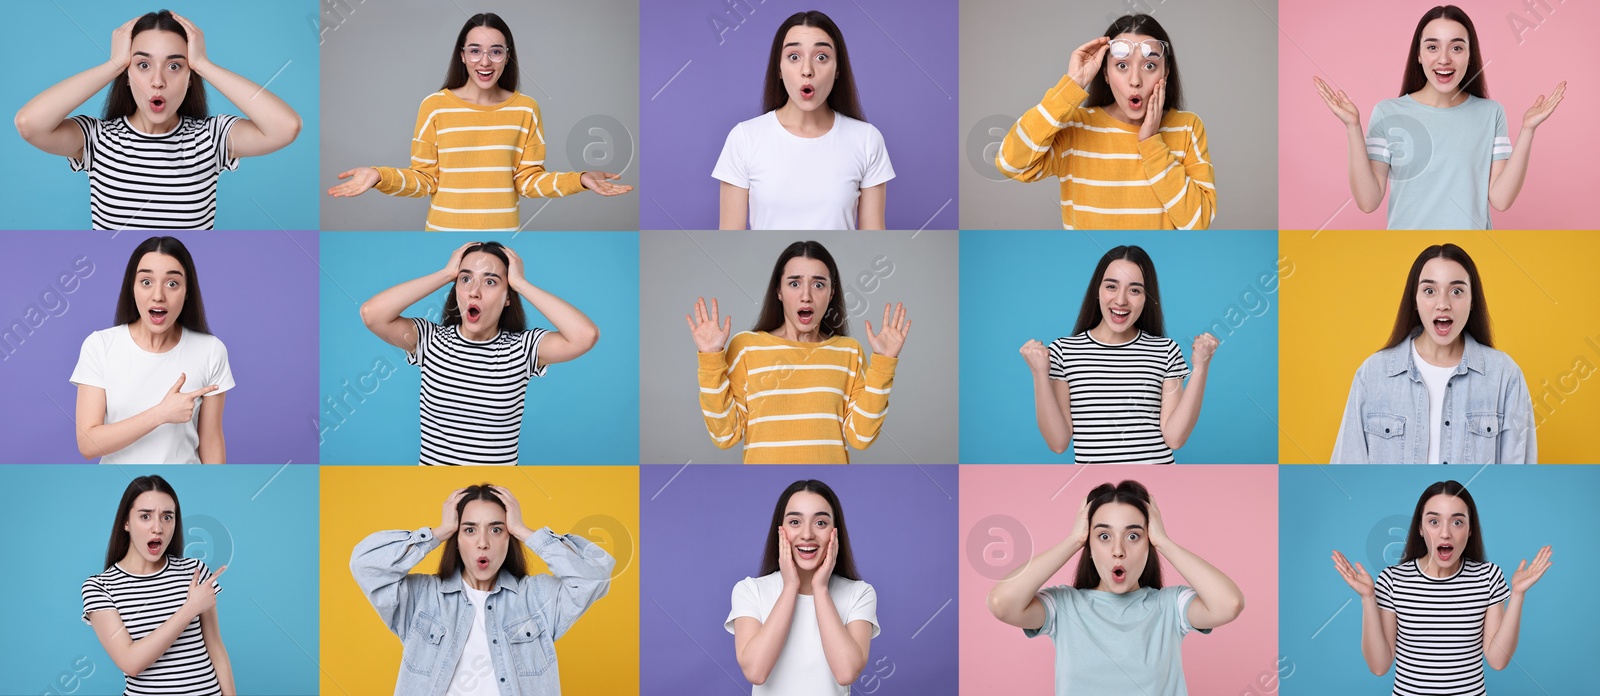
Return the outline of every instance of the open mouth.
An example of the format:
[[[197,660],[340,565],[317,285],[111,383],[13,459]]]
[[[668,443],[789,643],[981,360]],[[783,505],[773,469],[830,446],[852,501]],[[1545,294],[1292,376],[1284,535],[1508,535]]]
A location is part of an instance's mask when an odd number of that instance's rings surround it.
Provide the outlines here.
[[[1448,336],[1453,325],[1453,320],[1447,317],[1441,317],[1435,319],[1432,323],[1434,332],[1439,336]]]
[[[481,309],[475,305],[469,305],[466,312],[468,320],[475,323],[481,318]]]
[[[494,79],[494,71],[492,70],[476,70],[475,73],[479,80],[488,81]]]
[[[152,111],[156,113],[161,113],[164,109],[166,105],[166,100],[161,96],[157,95],[152,97],[149,101],[149,104]]]
[[[150,540],[146,544],[148,550],[151,555],[159,555],[162,546],[162,542],[159,538]]]
[[[160,307],[153,307],[146,311],[151,323],[157,325],[162,325],[166,319],[168,314],[168,310]]]
[[[1120,565],[1115,565],[1112,570],[1113,582],[1120,583],[1127,579],[1127,573],[1125,568]]]
[[[799,92],[803,98],[808,100],[814,97],[815,93],[815,88],[809,84],[805,84],[799,90]]]
[[[820,547],[816,545],[797,545],[795,549],[799,556],[803,559],[809,560],[815,558],[818,552]]]
[[[1137,110],[1141,108],[1144,103],[1144,98],[1139,95],[1133,95],[1128,98],[1128,103],[1131,110]]]
[[[1127,322],[1131,316],[1131,311],[1127,310],[1120,310],[1112,308],[1109,313],[1109,317],[1112,322],[1118,324],[1123,324]]]
[[[808,325],[812,323],[814,316],[814,310],[809,308],[802,308],[797,311],[797,317],[800,323],[804,325]]]
[[[476,559],[475,564],[478,569],[485,571],[489,568],[490,564],[489,558],[485,556],[481,556]]]
[[[1450,544],[1446,543],[1436,547],[1436,554],[1441,562],[1448,562],[1453,556],[1454,547]]]
[[[1437,80],[1442,83],[1448,83],[1452,81],[1455,76],[1456,72],[1454,69],[1446,69],[1442,70],[1434,70],[1433,73]]]

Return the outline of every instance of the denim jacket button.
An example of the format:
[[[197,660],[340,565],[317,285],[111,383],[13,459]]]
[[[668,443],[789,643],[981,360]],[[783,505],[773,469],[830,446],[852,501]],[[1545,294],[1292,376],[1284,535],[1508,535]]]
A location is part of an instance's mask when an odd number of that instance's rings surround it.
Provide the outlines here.
[[[1446,426],[1449,426],[1450,424],[1451,423],[1447,420],[1442,423]]]

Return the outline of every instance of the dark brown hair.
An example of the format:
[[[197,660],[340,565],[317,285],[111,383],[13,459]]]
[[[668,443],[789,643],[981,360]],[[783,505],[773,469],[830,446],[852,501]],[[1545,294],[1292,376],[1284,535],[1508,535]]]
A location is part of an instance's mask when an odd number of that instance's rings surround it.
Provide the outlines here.
[[[503,332],[520,333],[526,331],[526,315],[519,296],[507,280],[506,289],[509,302],[500,312],[497,329]],[[455,286],[459,279],[459,273],[449,287],[442,318],[442,326],[455,326],[462,324],[462,318],[456,295]],[[462,254],[463,261],[469,255],[475,253],[487,253],[499,259],[509,268],[509,258],[502,243],[492,241],[471,246]]]
[[[125,69],[114,78],[110,86],[102,115],[102,120],[118,119],[136,113],[138,106],[130,88],[128,70]],[[176,113],[181,117],[204,119],[209,116],[204,81],[191,67],[189,71],[188,86],[185,98],[177,107]],[[142,15],[131,28],[130,39],[147,30],[167,31],[177,34],[187,42],[187,32],[167,9]]]
[[[1159,286],[1153,261],[1140,246],[1118,246],[1108,251],[1098,262],[1085,293],[1078,317],[1071,335],[1077,335],[1097,326],[1102,320],[1098,294],[1098,289],[1111,262],[1118,260],[1125,260],[1136,264],[1142,272],[1146,302],[1135,324],[1136,328],[1153,336],[1165,336],[1163,315],[1161,310]]]
[[[132,510],[132,506],[139,495],[151,491],[163,493],[171,497],[174,505],[174,522],[170,527],[169,541],[164,555],[181,559],[185,546],[180,502],[174,490],[163,478],[157,475],[136,477],[127,485],[118,506],[108,543],[103,570],[108,569],[127,555],[131,542],[131,534],[124,527]]]
[[[1148,504],[1150,496],[1146,488],[1138,481],[1126,480],[1116,484],[1104,483],[1093,489],[1087,496],[1089,507],[1088,516],[1092,523],[1095,512],[1104,505],[1110,503],[1123,503],[1133,506],[1148,519]],[[1087,543],[1079,556],[1079,561],[1073,584],[1075,589],[1097,589],[1101,583],[1101,578],[1092,558],[1090,547]],[[1145,566],[1138,581],[1140,588],[1160,589],[1163,585],[1158,554],[1151,548],[1148,553]],[[1146,539],[1149,532],[1147,522]]]
[[[1488,99],[1488,92],[1478,40],[1473,23],[1462,9],[1454,5],[1434,6],[1424,14],[1417,24],[1406,60],[1406,64],[1399,96],[1403,97],[1423,89],[1427,83],[1427,77],[1419,61],[1422,35],[1427,24],[1437,19],[1443,19],[1457,22],[1463,25],[1467,34],[1468,59],[1465,78],[1460,84],[1461,91],[1480,98]]]
[[[115,311],[113,324],[118,326],[133,323],[141,318],[133,293],[132,286],[138,271],[138,265],[145,254],[153,252],[172,257],[178,261],[184,272],[186,288],[184,305],[177,318],[179,325],[188,330],[210,334],[194,261],[181,240],[169,236],[149,237],[135,248],[128,261]]]
[[[783,326],[786,320],[782,303],[779,297],[779,288],[786,265],[792,258],[807,258],[819,260],[826,266],[830,277],[831,298],[819,324],[820,333],[826,338],[848,335],[848,323],[844,305],[844,298],[839,286],[839,270],[833,258],[823,245],[815,241],[797,241],[788,246],[779,256],[772,272],[768,287],[757,322],[752,330],[759,332],[771,332]]]
[[[1167,33],[1155,18],[1146,14],[1129,14],[1116,19],[1104,32],[1104,37],[1113,38],[1122,34],[1147,35],[1166,44],[1166,52],[1163,58],[1167,68],[1166,83],[1164,90],[1164,108],[1168,110],[1181,110],[1183,103],[1181,82],[1176,52]],[[1085,105],[1091,107],[1102,107],[1115,103],[1115,97],[1111,89],[1106,75],[1113,61],[1108,50],[1100,69],[1089,83]]]
[[[453,534],[443,543],[443,550],[436,576],[442,579],[447,579],[456,575],[462,567],[458,544],[459,532]],[[456,505],[456,520],[460,519],[467,504],[475,500],[488,501],[505,509],[505,504],[492,489],[492,484],[484,483],[466,487],[465,493]],[[507,571],[515,578],[520,579],[527,575],[527,562],[521,541],[513,538],[508,541],[506,557],[501,567]]]
[[[1478,270],[1469,255],[1459,246],[1448,243],[1428,247],[1417,257],[1412,266],[1401,298],[1399,310],[1390,336],[1384,348],[1392,348],[1409,339],[1412,331],[1422,326],[1416,299],[1422,269],[1430,259],[1441,258],[1459,263],[1467,272],[1469,279],[1471,305],[1464,330],[1483,346],[1493,347],[1490,315]]]
[[[1420,527],[1427,501],[1438,495],[1446,495],[1456,497],[1462,500],[1467,508],[1469,531],[1468,539],[1460,554],[1462,559],[1482,563],[1488,561],[1485,550],[1475,502],[1465,486],[1454,480],[1435,482],[1427,488],[1418,499],[1409,528],[1401,560],[1402,563],[1427,556],[1429,552],[1426,543],[1420,535]]]
[[[827,100],[827,105],[835,112],[860,121],[866,121],[859,99],[844,39],[837,25],[824,13],[815,10],[795,13],[782,23],[775,34],[771,47],[763,92],[762,113],[773,111],[787,104],[790,98],[782,80],[780,65],[784,41],[789,30],[797,25],[822,29],[833,40],[836,58],[835,81]]]
[[[802,491],[814,493],[823,497],[831,508],[834,527],[837,531],[837,546],[833,575],[860,581],[860,577],[853,559],[845,517],[838,497],[828,485],[818,480],[801,480],[793,483],[784,490],[777,501],[768,530],[766,545],[758,578],[779,571],[778,544],[779,528],[782,524],[788,501],[794,494]]]
[[[472,28],[482,26],[499,31],[505,37],[506,58],[503,69],[497,83],[499,87],[513,92],[517,91],[519,84],[518,55],[515,49],[514,39],[508,25],[495,13],[479,13],[469,18],[460,30],[452,51],[446,78],[441,89],[455,89],[468,83],[468,71],[461,54],[465,49],[467,36]]]

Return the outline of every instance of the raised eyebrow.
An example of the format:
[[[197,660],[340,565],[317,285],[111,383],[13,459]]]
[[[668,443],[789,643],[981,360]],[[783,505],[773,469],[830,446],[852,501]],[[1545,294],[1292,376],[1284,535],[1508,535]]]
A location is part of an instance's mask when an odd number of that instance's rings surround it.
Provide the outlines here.
[[[145,268],[141,268],[136,271],[136,274],[152,274],[156,273],[151,269]],[[183,273],[181,269],[175,269],[167,271],[167,275],[174,275],[183,276]]]
[[[1126,526],[1125,529],[1133,530],[1135,529],[1140,530],[1144,529],[1143,525],[1135,524]],[[1106,523],[1101,523],[1094,525],[1095,530],[1103,527],[1111,530],[1112,526]]]
[[[812,46],[821,47],[833,48],[832,42],[824,41],[817,41]],[[784,48],[797,47],[802,46],[802,42],[789,42],[784,45]]]
[[[504,44],[492,44],[487,47],[492,48],[505,48]],[[465,46],[468,47],[478,47],[482,48],[483,46],[477,43],[470,43]]]

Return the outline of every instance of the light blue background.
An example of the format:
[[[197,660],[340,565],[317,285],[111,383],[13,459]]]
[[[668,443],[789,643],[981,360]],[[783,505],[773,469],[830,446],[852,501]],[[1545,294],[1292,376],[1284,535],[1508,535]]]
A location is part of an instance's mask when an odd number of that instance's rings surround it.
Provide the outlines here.
[[[530,379],[519,446],[521,462],[556,464],[636,464],[638,460],[639,266],[637,232],[488,234],[482,233],[322,233],[323,276],[320,289],[322,464],[416,464],[419,451],[420,369],[407,363],[404,352],[383,342],[366,328],[359,316],[359,305],[385,289],[443,268],[455,249],[470,241],[501,241],[522,256],[527,280],[577,307],[598,325],[602,337],[593,350],[574,361],[550,366],[546,376]],[[449,288],[436,291],[402,314],[439,321]],[[553,328],[526,300],[522,301],[530,326]],[[329,398],[338,401],[337,413],[329,408]]]
[[[318,489],[316,468],[279,465],[169,466],[30,465],[0,467],[0,488],[15,493],[6,505],[14,530],[23,532],[19,563],[0,576],[0,587],[8,602],[5,669],[0,670],[0,694],[122,694],[124,678],[82,617],[82,581],[103,570],[104,555],[117,506],[130,479],[158,473],[174,487],[184,513],[186,557],[199,558],[214,570],[225,563],[230,568],[219,581],[226,590],[218,597],[218,621],[240,693],[316,694],[319,644],[318,557]],[[76,672],[81,682],[59,682],[60,675]]]
[[[1051,453],[1037,429],[1031,377],[1018,349],[1031,337],[1047,344],[1071,331],[1093,269],[1105,252],[1118,245],[1138,245],[1152,257],[1160,281],[1167,337],[1175,340],[1192,368],[1192,337],[1211,330],[1221,342],[1212,360],[1201,416],[1185,446],[1174,453],[1178,463],[1275,463],[1277,443],[1277,302],[1276,283],[1277,233],[1248,231],[1179,235],[1168,232],[1069,232],[1055,231],[960,232],[960,424],[960,462],[965,463],[1030,463],[1074,461],[1071,448],[1064,456]]]
[[[219,66],[263,86],[289,104],[304,122],[296,141],[267,156],[243,158],[237,170],[223,172],[219,178],[216,229],[318,229],[319,40],[316,22],[319,4],[314,0],[275,0],[265,3],[133,3],[115,0],[73,0],[69,2],[32,2],[7,4],[10,27],[6,53],[10,57],[5,90],[0,91],[0,113],[6,114],[6,128],[0,128],[0,162],[6,162],[7,184],[0,188],[0,208],[7,211],[6,229],[90,229],[88,174],[71,171],[65,158],[47,154],[24,141],[9,121],[24,104],[56,83],[108,59],[112,32],[130,18],[165,7],[193,21],[204,35],[206,55]],[[208,82],[206,88],[210,113],[244,114]],[[103,89],[72,114],[102,115],[107,89]]]
[[[1454,479],[1467,485],[1477,505],[1488,560],[1502,567],[1508,584],[1520,560],[1532,560],[1541,545],[1552,545],[1552,566],[1527,595],[1516,654],[1505,671],[1484,667],[1489,694],[1574,694],[1594,692],[1592,670],[1580,657],[1600,616],[1600,607],[1592,598],[1592,580],[1600,570],[1600,546],[1594,539],[1592,517],[1600,492],[1600,469],[1586,466],[1501,467],[1415,466],[1350,467],[1305,465],[1280,467],[1280,671],[1283,694],[1388,694],[1393,684],[1393,667],[1383,678],[1370,674],[1360,652],[1360,600],[1334,569],[1330,553],[1336,548],[1376,577],[1384,567],[1398,562],[1413,509],[1423,490],[1436,481]]]

